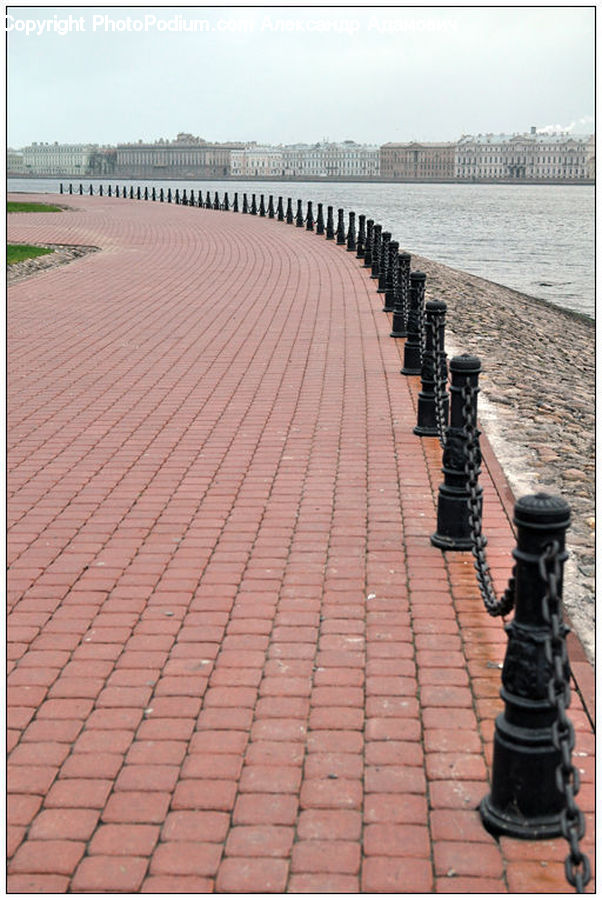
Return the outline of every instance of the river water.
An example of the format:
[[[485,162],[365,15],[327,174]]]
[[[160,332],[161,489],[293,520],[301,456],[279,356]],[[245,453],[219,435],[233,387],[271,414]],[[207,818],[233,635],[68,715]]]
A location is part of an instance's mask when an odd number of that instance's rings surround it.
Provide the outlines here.
[[[162,181],[112,180],[113,185],[170,187],[198,191],[233,195],[237,190],[241,201],[243,193],[269,196],[292,198],[295,212],[297,199],[314,201],[314,216],[317,202],[334,206],[335,214],[338,208],[365,214],[391,233],[402,249],[504,285],[591,317],[595,315],[594,284],[594,186],[449,184],[408,184],[248,181]],[[60,179],[12,179],[8,180],[8,191],[45,192],[58,193]],[[86,192],[91,182],[96,188],[102,182],[93,179],[83,181]],[[74,191],[80,182],[73,179]]]

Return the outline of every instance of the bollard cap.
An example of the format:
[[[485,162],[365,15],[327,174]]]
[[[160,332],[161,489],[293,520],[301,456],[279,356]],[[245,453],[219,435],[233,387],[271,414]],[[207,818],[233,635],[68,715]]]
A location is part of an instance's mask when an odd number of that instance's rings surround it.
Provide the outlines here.
[[[421,282],[426,281],[426,277],[427,277],[425,273],[417,270],[410,273],[410,281]]]
[[[453,357],[450,362],[450,370],[456,372],[467,374],[473,374],[481,372],[481,360],[477,357],[466,353],[459,356]]]
[[[441,313],[446,312],[447,306],[444,301],[436,300],[428,300],[425,305],[425,310],[428,312]]]
[[[399,255],[399,259],[405,261],[410,261],[411,259],[411,254],[408,253],[404,251],[401,251]]]
[[[391,252],[395,252],[398,250],[399,244],[398,242],[394,241],[390,241],[389,245]]]
[[[568,528],[570,521],[570,508],[568,504],[562,497],[543,493],[528,495],[521,498],[515,503],[514,518],[515,524],[519,526],[523,525],[533,529]]]

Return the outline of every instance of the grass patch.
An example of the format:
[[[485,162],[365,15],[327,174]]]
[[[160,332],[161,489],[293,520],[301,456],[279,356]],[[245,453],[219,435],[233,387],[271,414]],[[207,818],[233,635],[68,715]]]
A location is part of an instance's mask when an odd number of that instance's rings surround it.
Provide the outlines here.
[[[7,204],[7,213],[18,212],[62,212],[63,210],[59,207],[54,205],[32,202],[8,201]]]
[[[10,265],[20,262],[24,260],[52,253],[53,250],[46,248],[37,247],[29,245],[7,245],[7,264]]]

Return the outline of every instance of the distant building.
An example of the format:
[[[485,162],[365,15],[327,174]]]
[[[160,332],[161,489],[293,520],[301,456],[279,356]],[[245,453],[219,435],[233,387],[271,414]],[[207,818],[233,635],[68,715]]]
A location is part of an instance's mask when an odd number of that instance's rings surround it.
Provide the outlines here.
[[[231,176],[255,177],[281,177],[284,173],[284,166],[282,148],[254,144],[250,144],[244,148],[232,150],[230,154],[230,172]]]
[[[584,180],[588,178],[589,137],[580,135],[539,133],[532,127],[530,134],[489,134],[461,137],[457,144],[456,163],[456,177],[461,180],[479,181],[486,180],[551,181]]]
[[[89,174],[90,166],[90,157],[98,149],[96,144],[62,144],[56,143],[35,143],[21,150],[23,157],[23,170],[25,174],[64,175],[82,175]]]
[[[19,175],[24,173],[24,158],[22,152],[9,148],[7,150],[7,175]]]
[[[246,147],[241,143],[210,143],[201,138],[185,133],[179,133],[174,141],[159,140],[151,144],[140,141],[135,144],[117,144],[115,172],[122,175],[163,177],[161,176],[221,177],[230,175],[230,155],[232,150]]]
[[[588,179],[593,180],[595,179],[595,136],[591,135],[588,142],[587,173]]]
[[[310,145],[302,143],[284,146],[282,150],[285,175],[291,177],[330,177],[365,178],[378,176],[380,168],[379,148],[375,145],[363,145],[350,140],[339,143],[321,142]]]
[[[393,180],[446,181],[455,180],[456,144],[452,142],[409,142],[405,143],[388,143],[380,146],[380,173],[382,177]]]

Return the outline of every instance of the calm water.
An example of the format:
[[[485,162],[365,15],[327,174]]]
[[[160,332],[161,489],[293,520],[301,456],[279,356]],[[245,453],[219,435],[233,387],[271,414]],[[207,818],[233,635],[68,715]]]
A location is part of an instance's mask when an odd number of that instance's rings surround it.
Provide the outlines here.
[[[259,182],[125,181],[112,180],[111,184],[150,185],[175,188],[223,194],[227,190],[231,199],[235,192],[261,195],[291,197],[296,212],[296,200],[321,202],[335,207],[335,225],[337,208],[364,213],[390,231],[403,249],[594,317],[594,190],[593,186],[382,184]],[[58,192],[60,179],[13,179],[8,182],[8,191]],[[101,182],[87,178],[84,189]]]

